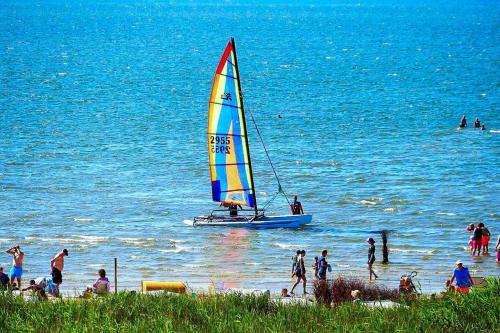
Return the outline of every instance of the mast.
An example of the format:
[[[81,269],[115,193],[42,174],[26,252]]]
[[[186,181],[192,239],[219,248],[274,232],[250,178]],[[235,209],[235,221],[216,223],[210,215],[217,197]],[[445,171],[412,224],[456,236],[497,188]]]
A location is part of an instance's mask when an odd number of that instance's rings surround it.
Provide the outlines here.
[[[254,202],[255,216],[259,215],[258,214],[257,202],[255,193],[255,189],[253,177],[253,171],[252,167],[251,160],[249,145],[248,134],[244,110],[243,96],[241,87],[239,70],[237,58],[234,38],[231,36],[231,42],[234,53],[234,58],[238,87],[240,94],[241,111],[242,113],[243,127],[247,137],[246,140],[246,149],[251,178],[251,184],[253,192],[252,194],[253,196]]]

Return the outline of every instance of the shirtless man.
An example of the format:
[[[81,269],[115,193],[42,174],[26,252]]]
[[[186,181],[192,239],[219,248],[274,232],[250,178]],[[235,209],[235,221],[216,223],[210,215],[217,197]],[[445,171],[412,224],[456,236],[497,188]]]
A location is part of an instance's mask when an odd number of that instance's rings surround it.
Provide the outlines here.
[[[62,282],[62,273],[64,266],[64,257],[69,255],[67,249],[63,249],[62,251],[57,254],[56,255],[50,262],[51,263],[52,275],[52,280],[54,284],[56,284],[58,290],[60,288],[59,287]]]
[[[13,257],[12,267],[10,271],[9,278],[10,276],[10,283],[12,286],[15,277],[17,279],[17,283],[19,290],[21,287],[21,278],[23,270],[22,267],[23,266],[24,254],[20,249],[19,244],[18,246],[17,244],[7,250],[6,253],[11,254]]]

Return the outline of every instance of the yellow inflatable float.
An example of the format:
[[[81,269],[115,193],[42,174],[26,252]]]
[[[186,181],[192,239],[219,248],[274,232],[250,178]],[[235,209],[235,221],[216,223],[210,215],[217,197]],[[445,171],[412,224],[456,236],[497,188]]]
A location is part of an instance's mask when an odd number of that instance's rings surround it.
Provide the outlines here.
[[[142,292],[153,291],[161,290],[178,293],[185,293],[186,291],[186,285],[182,282],[169,282],[147,281],[141,281],[141,288]]]

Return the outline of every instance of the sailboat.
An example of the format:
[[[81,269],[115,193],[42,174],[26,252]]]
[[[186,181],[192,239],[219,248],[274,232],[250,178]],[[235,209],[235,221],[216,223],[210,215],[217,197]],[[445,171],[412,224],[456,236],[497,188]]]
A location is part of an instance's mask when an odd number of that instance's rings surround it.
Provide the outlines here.
[[[217,209],[212,211],[210,215],[195,217],[191,223],[186,222],[195,226],[232,226],[254,228],[295,228],[310,223],[313,215],[292,215],[268,216],[263,209],[258,209],[247,132],[244,107],[234,39],[230,39],[224,51],[216,70],[209,102],[208,115],[208,150],[213,200],[230,209]],[[283,192],[275,171],[274,172],[279,184],[279,192]],[[243,206],[250,207],[246,209],[240,208]]]

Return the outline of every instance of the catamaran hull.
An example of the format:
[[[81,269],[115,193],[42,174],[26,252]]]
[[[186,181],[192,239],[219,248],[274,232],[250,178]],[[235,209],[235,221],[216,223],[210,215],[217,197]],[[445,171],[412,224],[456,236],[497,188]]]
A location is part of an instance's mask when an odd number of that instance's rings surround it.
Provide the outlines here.
[[[228,226],[233,227],[256,228],[260,229],[279,228],[296,228],[311,223],[312,219],[312,215],[286,215],[284,216],[273,216],[251,217],[245,216],[239,217],[217,216],[199,216],[189,223],[186,223],[195,226]]]

